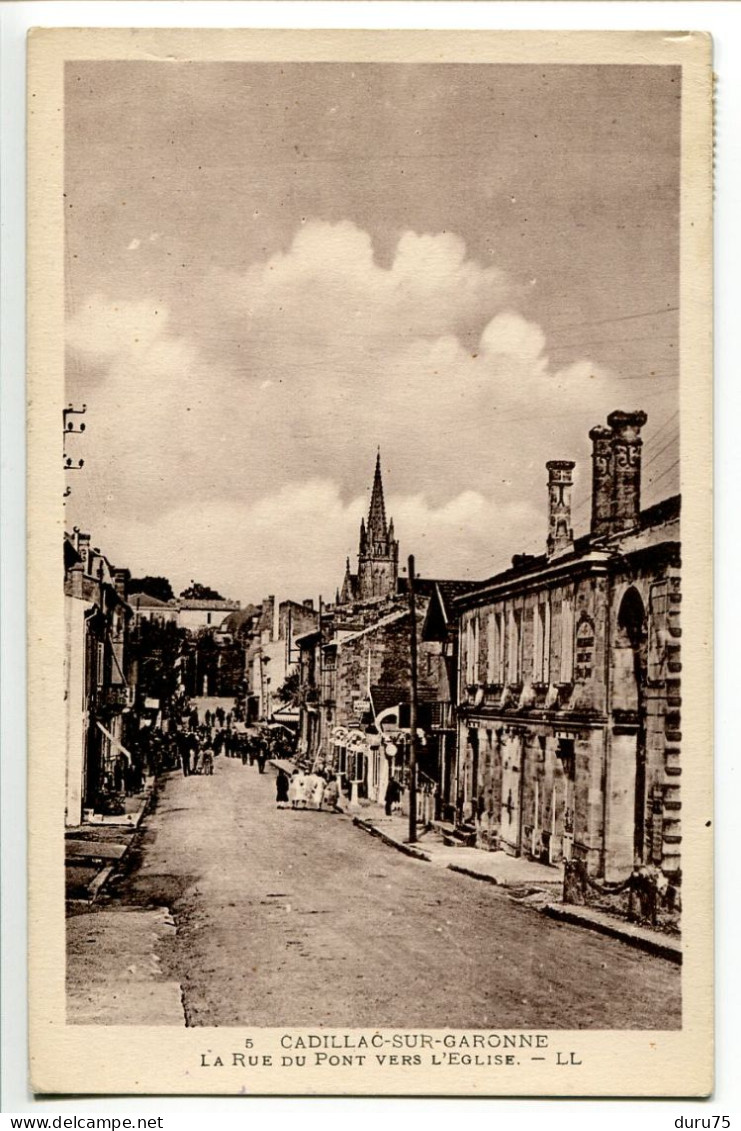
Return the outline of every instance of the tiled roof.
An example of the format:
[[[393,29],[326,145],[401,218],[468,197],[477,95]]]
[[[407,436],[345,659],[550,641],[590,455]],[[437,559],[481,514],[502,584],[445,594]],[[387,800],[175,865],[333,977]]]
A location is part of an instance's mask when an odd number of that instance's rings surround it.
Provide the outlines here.
[[[238,602],[226,599],[184,599],[182,598],[178,600],[178,607],[183,610],[222,610],[226,612],[237,611],[240,607]]]
[[[145,607],[168,608],[175,610],[177,608],[172,603],[164,601],[144,592],[137,592],[129,595],[127,600],[130,605],[136,608]]]
[[[396,685],[372,685],[370,690],[373,707],[376,715],[390,708],[410,702],[410,693],[408,685],[404,684]],[[434,702],[438,698],[435,690],[419,686],[417,694],[418,702]]]

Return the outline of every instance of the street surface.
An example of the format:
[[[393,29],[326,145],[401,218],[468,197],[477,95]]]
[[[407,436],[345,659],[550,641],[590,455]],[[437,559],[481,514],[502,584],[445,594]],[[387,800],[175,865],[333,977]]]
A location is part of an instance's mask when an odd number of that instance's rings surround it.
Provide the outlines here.
[[[218,756],[213,777],[167,776],[155,809],[144,822],[142,839],[105,910],[168,907],[177,930],[157,944],[162,975],[181,986],[187,1025],[488,1028],[676,1028],[680,1026],[680,970],[671,963],[583,929],[558,923],[512,901],[503,889],[409,858],[353,826],[349,816],[319,812],[276,809],[273,774]]]

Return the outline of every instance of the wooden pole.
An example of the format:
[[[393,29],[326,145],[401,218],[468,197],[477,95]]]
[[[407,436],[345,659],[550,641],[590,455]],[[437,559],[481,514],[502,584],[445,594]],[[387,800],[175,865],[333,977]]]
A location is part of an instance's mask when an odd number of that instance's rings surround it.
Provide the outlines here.
[[[410,713],[409,774],[409,842],[414,843],[417,839],[417,708],[417,637],[416,606],[414,586],[415,578],[415,565],[414,556],[410,555],[408,559],[409,603],[411,623],[410,634],[410,674],[411,678]]]

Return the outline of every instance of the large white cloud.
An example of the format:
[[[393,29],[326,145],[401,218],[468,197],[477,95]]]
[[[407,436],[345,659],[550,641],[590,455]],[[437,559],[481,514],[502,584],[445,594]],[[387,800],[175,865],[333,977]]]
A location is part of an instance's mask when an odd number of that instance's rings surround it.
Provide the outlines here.
[[[334,599],[335,589],[341,585],[346,555],[355,570],[359,524],[367,504],[361,496],[344,503],[337,484],[328,479],[314,479],[300,483],[290,482],[246,507],[236,500],[194,504],[186,500],[163,515],[147,513],[123,522],[111,513],[102,516],[95,533],[113,561],[128,564],[138,574],[163,572],[165,561],[169,577],[178,592],[194,579],[218,586],[224,594],[254,601],[271,592],[281,597]],[[406,555],[413,547],[419,576],[470,578],[491,572],[501,561],[497,533],[503,525],[523,548],[540,520],[531,507],[521,502],[502,508],[470,489],[435,508],[424,494],[388,497],[387,507],[403,537],[401,568],[406,569]]]
[[[184,574],[255,597],[250,577],[317,589],[335,586],[345,553],[356,548],[356,525],[379,442],[382,446],[387,490],[398,498],[396,521],[403,552],[429,556],[428,573],[481,576],[504,562],[532,532],[545,493],[543,463],[548,457],[586,457],[586,431],[612,408],[628,406],[614,377],[587,360],[560,371],[550,366],[545,332],[518,312],[518,296],[498,269],[468,259],[463,241],[453,233],[402,234],[389,266],[377,263],[370,235],[352,224],[308,222],[299,228],[290,247],[234,275],[203,268],[199,285],[171,292],[166,305],[155,297],[128,304],[95,294],[79,306],[69,325],[70,389],[89,403],[84,472],[77,479],[70,513],[83,525],[107,529],[125,559],[124,530],[141,569]]]

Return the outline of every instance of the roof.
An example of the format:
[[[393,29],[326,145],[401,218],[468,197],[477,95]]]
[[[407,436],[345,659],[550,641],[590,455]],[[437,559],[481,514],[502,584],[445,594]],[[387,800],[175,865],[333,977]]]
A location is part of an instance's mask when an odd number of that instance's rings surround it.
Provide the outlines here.
[[[176,609],[176,606],[171,602],[167,602],[152,596],[145,592],[137,592],[129,595],[127,599],[129,604],[136,608],[144,607]]]
[[[376,461],[373,486],[369,510],[367,529],[369,540],[385,539],[387,535],[387,527],[381,469],[379,448]]]
[[[182,598],[178,600],[178,608],[185,610],[223,610],[227,612],[239,610],[240,606],[238,602],[226,599],[184,599]]]
[[[322,635],[321,630],[317,628],[309,631],[294,638],[294,643],[300,645],[308,645],[313,642],[320,640]]]
[[[640,525],[643,529],[673,520],[679,517],[681,510],[681,495],[674,495],[660,502],[641,512],[640,519]]]
[[[401,704],[410,704],[410,693],[408,684],[392,684],[390,685],[371,685],[370,692],[373,709],[376,716],[387,709],[395,707]],[[433,702],[437,700],[437,691],[424,687],[418,687],[417,694],[417,702]]]
[[[229,631],[236,633],[246,625],[251,620],[255,619],[260,614],[260,607],[251,604],[245,607],[233,610],[225,619],[225,623]]]
[[[555,559],[549,559],[548,554],[532,555],[518,555],[513,559],[518,564],[475,584],[467,591],[456,594],[451,600],[458,607],[463,607],[465,597],[511,581],[537,574],[548,565],[558,564],[559,566],[575,564],[591,551],[603,550],[609,553],[614,552],[616,542],[636,531],[635,527],[631,530],[618,531],[608,536],[594,537],[590,532],[575,539],[571,552]],[[640,512],[638,530],[645,530],[676,519],[680,515],[681,505],[681,495],[675,495]]]
[[[65,570],[71,569],[73,565],[78,564],[82,562],[82,558],[69,535],[65,534],[64,545],[64,560]]]
[[[387,615],[375,621],[363,628],[355,632],[351,632],[340,640],[334,642],[342,645],[355,640],[365,635],[376,631],[409,616],[409,612],[408,608],[403,608]]]

